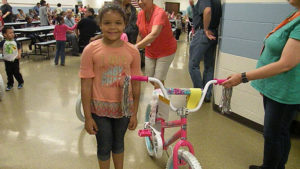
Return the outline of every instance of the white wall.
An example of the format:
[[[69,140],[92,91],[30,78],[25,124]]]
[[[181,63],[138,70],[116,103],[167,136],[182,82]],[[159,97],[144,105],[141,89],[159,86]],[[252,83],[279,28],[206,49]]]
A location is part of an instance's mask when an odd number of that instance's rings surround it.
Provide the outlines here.
[[[82,0],[83,5],[85,6],[89,5],[90,7],[99,9],[100,8],[104,5],[104,1],[113,1],[111,0]]]
[[[165,8],[164,1],[166,0],[156,0],[152,1],[155,2],[153,3],[160,7],[163,8]]]

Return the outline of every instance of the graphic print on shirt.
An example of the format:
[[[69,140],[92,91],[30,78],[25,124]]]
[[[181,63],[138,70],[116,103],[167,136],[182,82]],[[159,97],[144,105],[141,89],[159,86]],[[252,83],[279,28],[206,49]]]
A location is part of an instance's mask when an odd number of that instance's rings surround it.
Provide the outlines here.
[[[114,67],[110,67],[104,74],[103,72],[102,81],[102,85],[107,86],[113,86],[117,87],[120,85],[118,85],[122,77],[123,67],[119,66],[112,66]]]
[[[5,44],[5,53],[8,54],[13,54],[13,52],[18,48],[13,44]]]
[[[3,46],[3,51],[4,59],[8,61],[12,61],[17,57],[18,53],[17,43],[14,41],[5,41],[5,42]]]
[[[112,87],[121,87],[122,79],[123,78],[125,73],[124,70],[124,66],[127,63],[125,57],[121,57],[113,56],[108,58],[108,69],[103,73],[101,83],[103,86]]]

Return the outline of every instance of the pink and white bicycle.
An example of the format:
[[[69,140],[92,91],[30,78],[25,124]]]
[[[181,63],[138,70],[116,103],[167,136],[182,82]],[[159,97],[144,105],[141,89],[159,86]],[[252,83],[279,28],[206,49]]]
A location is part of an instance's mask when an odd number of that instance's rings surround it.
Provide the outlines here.
[[[190,113],[195,112],[199,110],[203,102],[209,86],[213,84],[220,84],[226,80],[210,80],[205,86],[202,92],[202,95],[200,100],[195,108],[191,109],[185,107],[175,108],[171,102],[168,102],[168,105],[172,111],[176,112],[179,117],[180,115],[180,120],[168,121],[155,115],[154,123],[151,121],[153,117],[152,111],[153,105],[148,105],[146,112],[145,118],[144,129],[138,131],[139,136],[145,137],[145,142],[147,150],[149,155],[158,158],[162,158],[163,150],[167,151],[170,147],[172,153],[169,158],[167,164],[166,169],[178,169],[179,166],[183,166],[184,168],[197,169],[202,169],[200,164],[194,155],[194,149],[191,143],[187,139],[187,115]],[[191,89],[169,88],[170,89],[165,88],[161,81],[157,79],[152,77],[140,76],[131,76],[131,80],[151,82],[159,84],[163,96],[165,100],[170,100],[170,95],[191,95]],[[168,139],[165,139],[165,129],[174,127],[180,127],[180,130]],[[173,150],[170,145],[176,142]],[[182,148],[186,147],[187,150]],[[175,141],[180,140],[177,142]]]

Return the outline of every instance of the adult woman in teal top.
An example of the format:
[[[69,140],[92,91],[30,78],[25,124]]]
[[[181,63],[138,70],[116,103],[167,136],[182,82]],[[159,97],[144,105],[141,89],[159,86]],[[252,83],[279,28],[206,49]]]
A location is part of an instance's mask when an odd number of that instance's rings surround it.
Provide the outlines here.
[[[252,80],[256,80],[250,84],[263,95],[265,115],[264,122],[264,157],[262,166],[250,166],[249,169],[284,169],[287,161],[291,145],[289,134],[289,128],[293,119],[296,114],[296,110],[297,106],[300,106],[300,0],[289,0],[290,4],[298,9],[278,27],[267,36],[264,42],[264,47],[262,51],[261,56],[257,64],[257,69],[239,74],[234,74],[228,77],[228,80],[221,85],[228,87],[227,88],[238,85],[242,82],[247,82]]]

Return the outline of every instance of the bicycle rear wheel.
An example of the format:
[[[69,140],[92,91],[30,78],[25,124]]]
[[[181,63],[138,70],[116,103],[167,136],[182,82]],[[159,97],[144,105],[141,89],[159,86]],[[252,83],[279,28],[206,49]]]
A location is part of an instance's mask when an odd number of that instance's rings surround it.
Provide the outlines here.
[[[4,82],[0,73],[0,102],[4,96],[5,89]]]
[[[183,163],[185,163],[186,164],[177,168],[179,169],[201,169],[200,163],[198,161],[195,156],[188,151],[184,150],[178,150],[178,160],[179,160]],[[166,169],[173,169],[173,154],[171,154],[168,160],[167,164]]]
[[[79,95],[76,102],[76,114],[79,120],[83,122],[85,122],[85,118],[83,112],[81,98],[81,94],[79,94]]]

